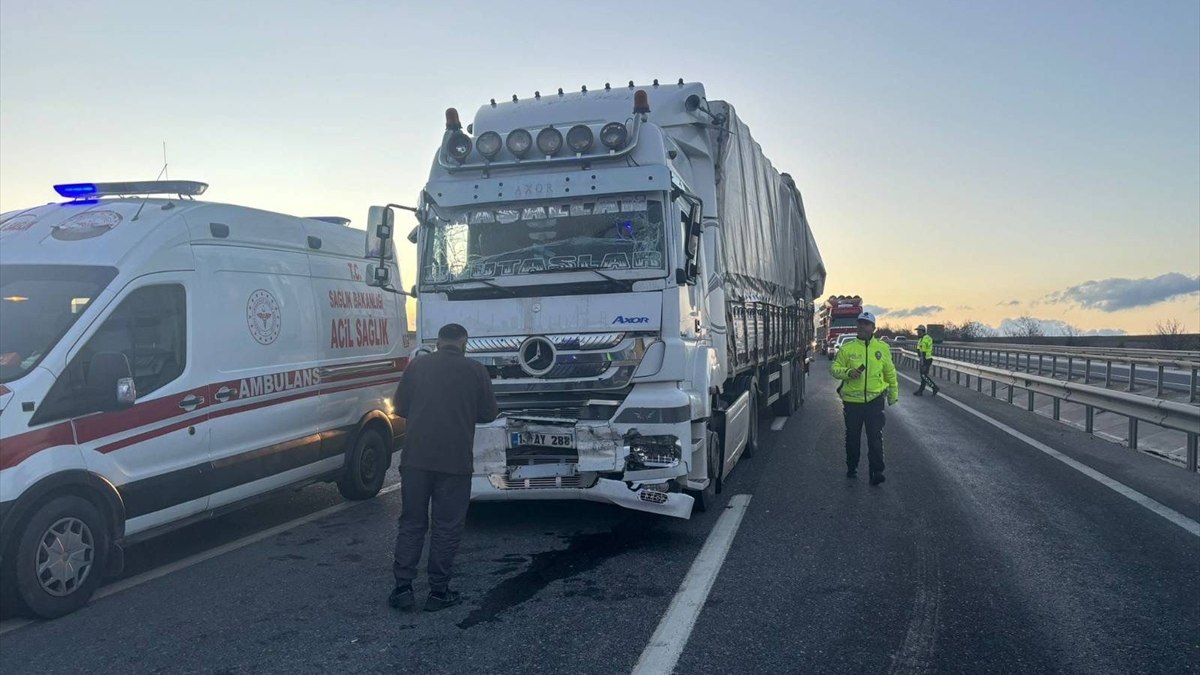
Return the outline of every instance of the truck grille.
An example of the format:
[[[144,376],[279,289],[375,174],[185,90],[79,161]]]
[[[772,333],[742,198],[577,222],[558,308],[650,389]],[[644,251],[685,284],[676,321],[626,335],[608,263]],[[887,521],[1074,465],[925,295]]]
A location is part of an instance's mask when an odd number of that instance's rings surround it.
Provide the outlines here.
[[[591,488],[598,478],[594,475],[590,476],[579,475],[566,477],[561,476],[523,479],[513,479],[505,475],[497,486],[501,489],[512,490],[559,489]]]

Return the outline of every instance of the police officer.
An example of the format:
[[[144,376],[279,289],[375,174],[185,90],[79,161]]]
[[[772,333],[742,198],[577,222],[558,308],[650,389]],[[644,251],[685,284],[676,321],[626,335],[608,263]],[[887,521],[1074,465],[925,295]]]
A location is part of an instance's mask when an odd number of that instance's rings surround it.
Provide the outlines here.
[[[406,440],[400,463],[402,509],[395,546],[393,569],[396,585],[388,600],[393,607],[405,610],[415,607],[412,587],[432,516],[428,570],[430,591],[424,610],[434,611],[458,604],[461,600],[459,593],[449,588],[452,564],[461,540],[469,504],[474,463],[473,444],[476,424],[493,421],[498,413],[489,374],[483,365],[465,356],[468,333],[460,324],[448,324],[439,329],[437,351],[410,361],[397,392],[397,415],[406,418]]]
[[[933,361],[933,338],[926,334],[926,328],[923,324],[917,327],[918,336],[917,349],[920,361],[920,385],[913,395],[922,396],[927,385],[932,389],[932,395],[936,396],[940,390],[930,375],[930,371]]]
[[[872,313],[864,311],[858,316],[856,339],[845,342],[838,352],[831,367],[832,376],[841,381],[838,391],[843,401],[846,432],[845,447],[848,479],[856,477],[859,462],[862,430],[866,427],[870,484],[878,485],[884,482],[883,439],[882,433],[885,422],[885,399],[889,406],[898,403],[898,380],[889,347],[886,343],[874,337],[876,320]]]

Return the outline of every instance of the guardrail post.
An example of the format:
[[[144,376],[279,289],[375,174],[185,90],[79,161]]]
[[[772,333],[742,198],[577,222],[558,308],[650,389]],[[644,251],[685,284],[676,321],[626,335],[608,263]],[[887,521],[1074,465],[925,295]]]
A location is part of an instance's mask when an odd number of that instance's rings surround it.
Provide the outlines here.
[[[1007,401],[1010,405],[1014,403],[1014,387],[1010,384],[1007,385]]]
[[[976,388],[977,392],[982,392],[982,386],[983,378],[981,377],[977,377],[976,380]]]
[[[1073,365],[1074,357],[1068,356],[1067,381],[1071,381],[1073,374]]]
[[[1043,365],[1044,359],[1043,355],[1039,354],[1039,362],[1037,374],[1039,375],[1043,375]]]
[[[1027,408],[1030,412],[1035,410],[1035,394],[1032,390],[1028,390],[1028,403]]]
[[[958,371],[955,371],[955,382],[957,385],[961,385],[961,379],[962,373]]]
[[[1094,432],[1094,422],[1095,410],[1093,406],[1089,405],[1085,405],[1085,432],[1089,433],[1089,434]]]
[[[1061,401],[1058,397],[1053,398],[1052,417],[1056,421],[1060,420],[1061,412]]]
[[[1113,363],[1110,359],[1106,363],[1105,384],[1105,388],[1110,388],[1111,386]]]
[[[990,397],[995,398],[997,394],[997,383],[994,379],[991,382],[991,390]]]
[[[1085,366],[1085,375],[1084,384],[1090,384],[1090,372],[1092,361],[1090,358],[1086,359]]]
[[[1200,435],[1190,432],[1187,436],[1187,469],[1195,473],[1198,469],[1198,446],[1200,446]]]
[[[1129,430],[1128,434],[1129,438],[1129,447],[1134,450],[1138,449],[1138,419],[1134,417],[1129,417]]]
[[[1157,367],[1156,396],[1160,398],[1163,396],[1164,378],[1164,365],[1160,364]]]
[[[1130,363],[1129,376],[1127,391],[1133,392],[1135,387],[1136,369],[1136,363]]]
[[[1052,359],[1052,370],[1051,377],[1057,377],[1057,362],[1058,356],[1053,354]]]
[[[1189,390],[1189,403],[1196,403],[1200,394],[1197,389],[1198,372],[1200,369],[1193,367],[1191,370]]]

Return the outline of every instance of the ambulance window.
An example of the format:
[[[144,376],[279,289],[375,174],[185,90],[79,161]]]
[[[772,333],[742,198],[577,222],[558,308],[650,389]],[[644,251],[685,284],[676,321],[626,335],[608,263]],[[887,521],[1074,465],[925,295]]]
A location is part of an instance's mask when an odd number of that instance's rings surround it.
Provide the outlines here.
[[[92,413],[98,411],[85,379],[91,359],[95,354],[106,352],[122,352],[129,361],[139,400],[178,378],[183,372],[186,362],[186,294],[182,285],[169,284],[144,287],[131,292],[109,316],[73,359],[54,386],[43,407],[33,421],[37,423]]]

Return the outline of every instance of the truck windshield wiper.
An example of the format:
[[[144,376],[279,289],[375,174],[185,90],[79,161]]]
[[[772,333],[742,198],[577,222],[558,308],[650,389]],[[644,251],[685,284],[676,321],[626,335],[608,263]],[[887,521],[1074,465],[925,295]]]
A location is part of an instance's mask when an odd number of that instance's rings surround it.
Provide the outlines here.
[[[606,273],[597,268],[589,267],[575,267],[571,268],[560,268],[536,270],[521,274],[520,276],[529,276],[542,274],[559,273],[565,273],[581,271],[591,272],[609,281],[616,282],[620,282],[621,280]]]
[[[468,278],[453,280],[425,288],[424,290],[432,292],[443,292],[449,290],[458,285],[471,282],[477,282],[485,285],[491,288],[503,291],[510,295],[515,294],[512,289],[493,282],[494,277],[480,277],[478,278]]]

